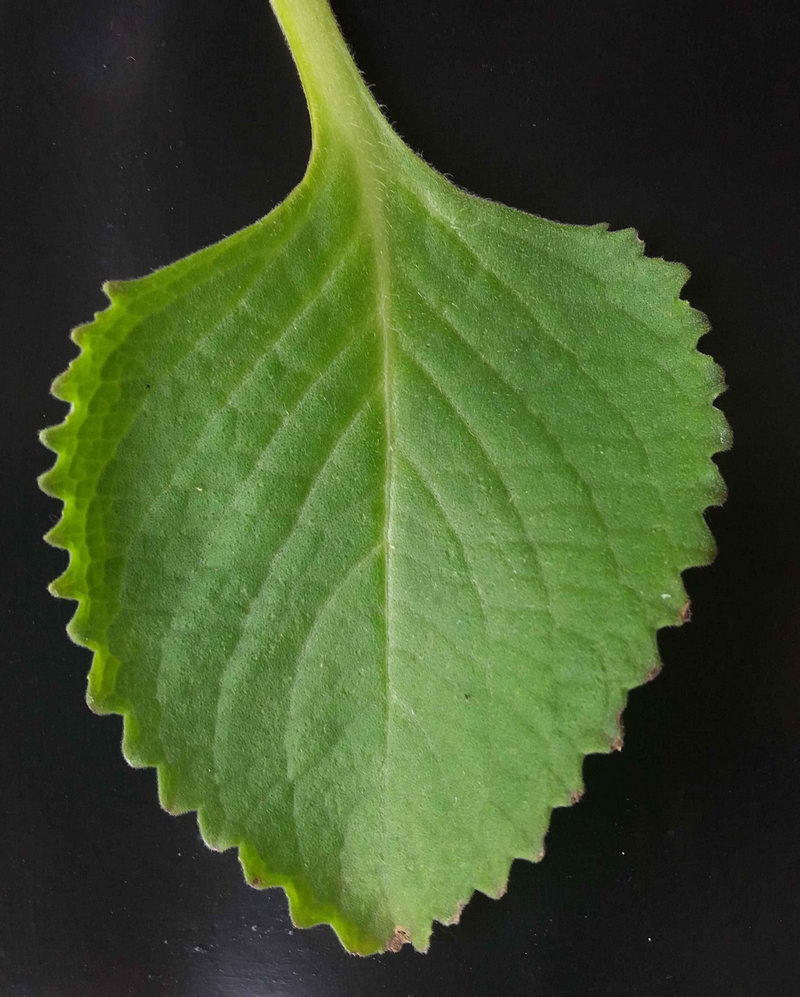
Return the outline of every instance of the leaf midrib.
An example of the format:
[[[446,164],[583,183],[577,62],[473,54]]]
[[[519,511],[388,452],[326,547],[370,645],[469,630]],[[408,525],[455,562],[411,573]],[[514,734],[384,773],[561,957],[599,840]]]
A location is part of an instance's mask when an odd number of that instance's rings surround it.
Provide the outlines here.
[[[385,206],[380,192],[381,184],[377,174],[379,169],[375,161],[381,154],[380,141],[370,127],[372,114],[367,114],[347,135],[361,192],[364,218],[369,228],[374,252],[376,311],[382,345],[382,372],[385,446],[384,459],[384,502],[382,532],[384,571],[383,609],[384,613],[384,680],[385,716],[384,755],[382,770],[382,788],[385,801],[390,798],[388,784],[392,718],[392,668],[391,639],[393,591],[391,563],[393,549],[394,473],[394,386],[393,379],[394,357],[391,316],[391,277]],[[384,818],[384,843],[387,836],[386,807],[381,807]]]
[[[397,154],[407,151],[387,123],[351,59],[325,0],[270,0],[290,45],[306,93],[312,125],[312,159],[306,181],[312,176],[319,133],[328,132],[328,143],[340,143],[350,156],[353,181],[358,185],[364,223],[369,231],[374,258],[376,316],[382,348],[381,372],[384,410],[384,482],[382,535],[379,541],[383,548],[383,605],[384,627],[383,685],[385,707],[383,764],[378,780],[384,804],[390,799],[388,788],[392,734],[392,632],[395,477],[395,348],[391,316],[392,294],[388,226],[385,211],[381,163],[396,165]],[[381,806],[384,853],[381,868],[387,872],[388,815],[386,805]]]

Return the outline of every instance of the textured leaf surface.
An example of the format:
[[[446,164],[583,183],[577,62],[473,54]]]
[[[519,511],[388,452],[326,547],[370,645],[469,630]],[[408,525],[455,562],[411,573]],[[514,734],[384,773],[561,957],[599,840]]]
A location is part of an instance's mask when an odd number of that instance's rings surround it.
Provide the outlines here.
[[[616,746],[626,693],[657,667],[656,630],[679,622],[686,600],[679,573],[713,556],[702,512],[724,494],[711,454],[727,445],[726,425],[711,402],[721,389],[719,370],[695,348],[705,321],[678,296],[688,273],[680,266],[646,258],[634,232],[559,225],[463,194],[413,155],[391,130],[364,88],[323,0],[273,0],[301,71],[315,139],[307,176],[291,196],[265,219],[227,240],[141,280],[105,286],[112,306],[73,334],[82,352],[53,390],[73,406],[66,422],[43,437],[59,456],[42,487],[65,501],[63,518],[48,538],[72,554],[54,592],[81,601],[69,633],[95,652],[88,692],[92,708],[125,716],[124,752],[133,765],[158,765],[162,804],[172,811],[198,810],[203,836],[215,848],[238,846],[246,875],[254,885],[284,885],[298,925],[330,921],[349,949],[366,953],[409,940],[425,949],[433,920],[451,921],[474,889],[501,894],[513,857],[538,858],[551,811],[580,792],[582,757]]]

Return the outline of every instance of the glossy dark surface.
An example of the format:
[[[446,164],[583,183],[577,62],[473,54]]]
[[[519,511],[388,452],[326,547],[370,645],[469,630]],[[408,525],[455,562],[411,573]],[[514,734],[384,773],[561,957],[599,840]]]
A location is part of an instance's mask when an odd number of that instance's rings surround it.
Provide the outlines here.
[[[721,401],[737,435],[734,451],[718,459],[731,489],[727,506],[708,515],[721,551],[715,566],[687,573],[695,618],[689,627],[660,634],[664,672],[630,697],[623,753],[588,759],[584,802],[556,814],[541,865],[516,864],[503,900],[473,899],[458,927],[436,929],[431,951],[360,960],[346,956],[329,929],[292,930],[280,892],[258,893],[243,884],[234,854],[214,855],[202,846],[193,817],[170,818],[156,804],[154,774],[129,770],[119,752],[120,720],[93,718],[82,701],[89,653],[70,644],[62,630],[73,609],[44,591],[66,559],[40,541],[59,507],[37,491],[34,478],[52,462],[34,433],[64,416],[46,389],[75,352],[67,331],[105,305],[101,280],[138,276],[236,230],[270,210],[301,177],[309,145],[306,111],[288,54],[263,0],[1,0],[0,7],[0,308],[3,349],[3,581],[0,719],[0,994],[4,997],[317,997],[540,995],[544,997],[782,997],[800,992],[800,300],[800,68],[800,14],[795,2],[595,0],[561,4],[515,0],[338,0],[334,5],[360,65],[404,137],[437,167],[469,190],[563,221],[636,225],[652,254],[683,261],[695,272],[686,294],[714,323],[703,345],[726,369],[731,388]]]

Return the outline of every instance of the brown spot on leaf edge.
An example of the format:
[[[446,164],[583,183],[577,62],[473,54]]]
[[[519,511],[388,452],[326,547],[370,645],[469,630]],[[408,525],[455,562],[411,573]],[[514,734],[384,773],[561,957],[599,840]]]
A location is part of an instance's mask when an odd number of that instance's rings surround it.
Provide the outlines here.
[[[451,925],[456,925],[460,922],[461,915],[467,903],[463,901],[458,901],[456,905],[456,909],[450,920],[444,923]]]
[[[624,709],[618,713],[616,722],[617,728],[617,735],[610,745],[610,750],[615,751],[621,751],[624,743],[624,733],[625,735],[623,719]]]
[[[411,942],[411,937],[408,931],[404,928],[400,926],[396,926],[394,933],[387,942],[385,947],[387,951],[397,952],[406,944]]]
[[[679,615],[679,619],[681,624],[685,624],[691,620],[691,604],[690,600],[687,600]]]
[[[654,680],[660,673],[662,669],[662,664],[659,662],[657,662],[648,674],[644,681],[644,685]]]

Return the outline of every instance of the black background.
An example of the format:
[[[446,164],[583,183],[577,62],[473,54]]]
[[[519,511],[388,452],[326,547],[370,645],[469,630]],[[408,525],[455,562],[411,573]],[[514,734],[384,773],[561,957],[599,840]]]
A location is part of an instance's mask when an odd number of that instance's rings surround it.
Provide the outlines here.
[[[300,180],[309,148],[307,114],[290,58],[264,0],[3,0],[0,4],[0,216],[3,434],[2,689],[0,728],[0,993],[5,997],[250,997],[560,995],[775,997],[800,993],[800,763],[800,345],[798,341],[800,20],[794,2],[587,0],[569,3],[522,0],[336,0],[334,7],[365,75],[406,141],[466,189],[562,221],[637,226],[651,254],[684,261],[694,273],[686,294],[714,323],[703,345],[725,367],[730,388],[720,403],[735,429],[735,448],[718,459],[731,490],[728,504],[708,515],[721,551],[715,565],[686,575],[695,615],[690,626],[660,634],[664,672],[630,697],[623,753],[587,759],[584,802],[555,814],[542,864],[516,863],[502,901],[475,896],[458,927],[436,927],[431,952],[360,959],[346,956],[330,929],[292,930],[282,892],[254,892],[243,883],[234,854],[215,855],[202,846],[193,816],[170,818],[157,806],[154,773],[128,770],[119,752],[120,720],[93,718],[83,701],[89,653],[70,644],[63,631],[73,606],[48,597],[45,584],[64,569],[65,555],[39,540],[58,515],[58,504],[37,492],[34,478],[52,462],[34,434],[65,414],[47,386],[75,353],[67,331],[105,305],[101,280],[138,276],[236,230],[269,211]]]

